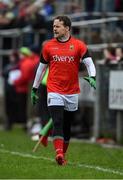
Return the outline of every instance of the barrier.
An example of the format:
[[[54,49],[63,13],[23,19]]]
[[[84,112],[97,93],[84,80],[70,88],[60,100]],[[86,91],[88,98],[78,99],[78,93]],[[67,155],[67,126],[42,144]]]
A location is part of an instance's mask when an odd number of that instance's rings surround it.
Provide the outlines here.
[[[122,75],[116,83],[116,80],[119,76],[120,73],[123,68],[123,64],[110,64],[106,65],[102,63],[98,62],[97,61],[96,67],[97,65],[97,87],[96,92],[95,111],[94,124],[93,135],[95,139],[101,137],[99,136],[109,137],[113,137],[117,142],[121,142],[122,140],[122,126],[123,124],[121,120],[122,116],[122,111],[120,110],[123,110],[122,105],[119,109],[119,101],[120,103],[122,102],[118,100],[119,96],[122,97],[122,85],[121,78],[123,78],[123,72]],[[113,93],[112,95],[112,91],[113,89]],[[119,88],[120,90],[120,91],[118,90]],[[115,102],[114,100],[115,97]],[[117,97],[117,102],[116,100]],[[112,74],[113,72],[113,76]]]

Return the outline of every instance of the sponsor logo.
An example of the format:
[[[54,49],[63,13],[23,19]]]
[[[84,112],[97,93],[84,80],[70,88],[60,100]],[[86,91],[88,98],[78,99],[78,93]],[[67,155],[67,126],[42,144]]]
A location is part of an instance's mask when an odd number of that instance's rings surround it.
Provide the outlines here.
[[[73,50],[74,49],[74,45],[70,45],[70,50]]]
[[[74,61],[74,56],[62,56],[54,55],[53,58],[53,60],[58,62],[59,61],[68,62],[69,63]]]

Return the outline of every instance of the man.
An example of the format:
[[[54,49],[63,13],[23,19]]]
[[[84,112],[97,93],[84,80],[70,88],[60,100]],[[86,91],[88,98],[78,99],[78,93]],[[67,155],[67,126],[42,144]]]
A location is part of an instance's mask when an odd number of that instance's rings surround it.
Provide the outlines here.
[[[116,52],[116,58],[117,62],[121,62],[122,64],[123,60],[123,47],[122,46],[118,46],[117,48],[116,46],[115,52],[116,50],[115,54]]]
[[[48,41],[43,47],[40,59],[40,63],[36,73],[36,76],[33,85],[31,99],[34,104],[36,100],[36,92],[38,88],[45,71],[45,70],[49,64],[49,71],[47,85],[48,97],[47,99],[48,107],[53,123],[53,143],[56,154],[56,162],[60,165],[66,164],[65,155],[69,144],[70,136],[70,132],[72,113],[78,109],[78,94],[80,93],[78,75],[80,62],[84,62],[86,66],[88,71],[89,77],[86,77],[86,80],[92,85],[90,86],[96,87],[96,83],[95,79],[96,73],[95,67],[91,57],[89,55],[87,47],[85,43],[71,36],[70,29],[71,31],[71,20],[66,16],[59,16],[53,19],[53,26],[54,38]],[[69,117],[67,119],[63,116]]]
[[[19,59],[20,57],[19,65],[19,69],[21,73],[21,74],[18,78],[14,79],[11,83],[15,88],[17,98],[16,98],[18,106],[16,108],[18,112],[18,122],[22,123],[23,124],[23,128],[26,132],[27,130],[27,102],[28,96],[29,86],[33,79],[34,79],[35,71],[39,62],[39,56],[33,53],[29,48],[25,47],[21,47],[19,50]],[[15,98],[14,96],[13,98]]]

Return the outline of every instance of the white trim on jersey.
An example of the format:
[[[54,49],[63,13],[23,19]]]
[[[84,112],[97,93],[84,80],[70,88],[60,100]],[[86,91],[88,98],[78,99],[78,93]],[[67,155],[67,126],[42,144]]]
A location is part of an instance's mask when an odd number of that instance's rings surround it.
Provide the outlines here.
[[[45,74],[46,68],[47,68],[47,64],[44,64],[40,62],[37,70],[36,73],[35,80],[34,78],[33,88],[38,88],[40,84],[44,74]]]
[[[88,58],[84,58],[83,61],[80,61],[84,63],[87,69],[89,76],[94,76],[95,78],[96,74],[96,70],[95,66],[91,57],[86,57]]]

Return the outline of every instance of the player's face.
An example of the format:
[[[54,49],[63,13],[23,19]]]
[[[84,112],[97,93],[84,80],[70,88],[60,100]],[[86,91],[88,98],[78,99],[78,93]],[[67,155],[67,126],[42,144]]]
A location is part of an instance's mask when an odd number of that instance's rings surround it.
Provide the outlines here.
[[[54,37],[57,38],[62,38],[66,36],[69,31],[69,27],[67,26],[68,27],[64,26],[64,25],[63,21],[59,21],[57,18],[55,21],[54,19],[53,27]]]

